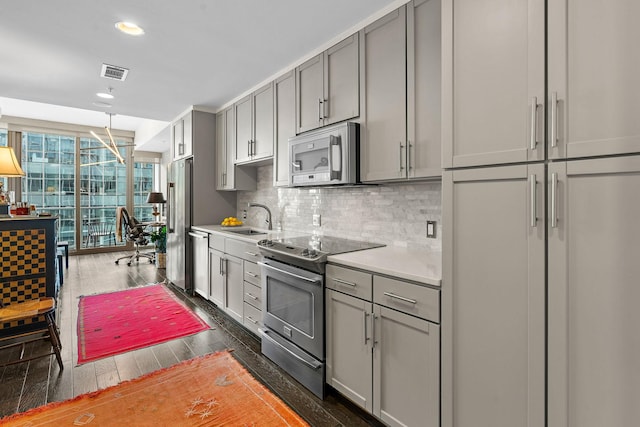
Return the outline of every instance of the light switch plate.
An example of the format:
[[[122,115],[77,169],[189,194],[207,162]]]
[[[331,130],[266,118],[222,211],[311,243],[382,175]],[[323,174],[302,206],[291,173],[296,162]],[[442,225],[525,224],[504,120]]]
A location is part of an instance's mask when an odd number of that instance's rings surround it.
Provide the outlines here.
[[[429,238],[435,238],[436,236],[436,221],[427,221],[427,226],[426,237]]]
[[[313,214],[313,226],[321,226],[321,215],[319,214]]]

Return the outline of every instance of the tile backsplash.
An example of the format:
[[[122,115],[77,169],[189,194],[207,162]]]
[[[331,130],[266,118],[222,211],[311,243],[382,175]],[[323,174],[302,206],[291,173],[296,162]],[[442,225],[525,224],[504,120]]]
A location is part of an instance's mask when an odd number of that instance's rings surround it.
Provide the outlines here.
[[[417,182],[337,188],[283,188],[273,187],[273,167],[270,165],[258,167],[258,183],[256,191],[237,191],[237,217],[242,218],[243,210],[247,210],[246,224],[254,227],[265,228],[266,211],[259,208],[247,208],[247,203],[251,201],[267,205],[273,214],[273,229],[280,227],[284,230],[378,242],[390,245],[406,247],[418,247],[441,252],[441,182]],[[426,220],[437,222],[436,238],[426,238]],[[313,226],[313,214],[321,215],[321,226]]]

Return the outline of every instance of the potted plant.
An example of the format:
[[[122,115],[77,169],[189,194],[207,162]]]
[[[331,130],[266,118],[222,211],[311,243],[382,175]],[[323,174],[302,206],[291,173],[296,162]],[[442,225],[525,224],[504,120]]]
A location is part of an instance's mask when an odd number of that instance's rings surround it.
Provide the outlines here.
[[[157,268],[165,268],[166,264],[166,244],[167,240],[166,231],[166,226],[162,226],[157,230],[153,231],[150,235],[150,240],[154,243],[155,247],[156,257],[155,256]]]

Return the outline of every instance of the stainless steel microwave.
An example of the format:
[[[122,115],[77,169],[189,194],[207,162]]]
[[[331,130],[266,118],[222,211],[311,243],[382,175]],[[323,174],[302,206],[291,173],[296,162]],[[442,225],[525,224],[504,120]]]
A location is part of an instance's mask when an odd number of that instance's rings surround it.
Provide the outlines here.
[[[344,122],[339,124],[326,127],[299,135],[289,139],[289,155],[290,163],[289,186],[295,187],[300,186],[309,186],[355,184],[359,179],[359,124],[351,122]]]

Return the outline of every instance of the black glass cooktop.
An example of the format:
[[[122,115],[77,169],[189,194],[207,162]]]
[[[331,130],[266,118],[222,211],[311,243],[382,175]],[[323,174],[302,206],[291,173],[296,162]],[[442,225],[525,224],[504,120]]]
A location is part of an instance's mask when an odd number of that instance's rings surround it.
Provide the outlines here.
[[[332,255],[356,251],[386,246],[384,244],[361,241],[325,236],[318,236],[313,235],[300,237],[281,239],[275,239],[272,241],[295,248],[314,250],[328,255]]]

